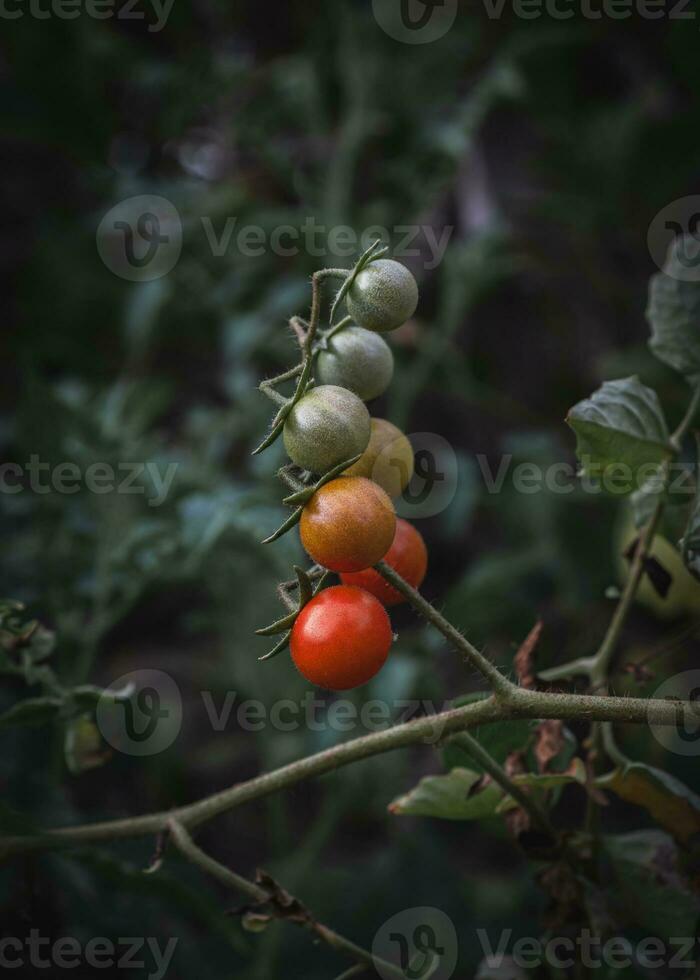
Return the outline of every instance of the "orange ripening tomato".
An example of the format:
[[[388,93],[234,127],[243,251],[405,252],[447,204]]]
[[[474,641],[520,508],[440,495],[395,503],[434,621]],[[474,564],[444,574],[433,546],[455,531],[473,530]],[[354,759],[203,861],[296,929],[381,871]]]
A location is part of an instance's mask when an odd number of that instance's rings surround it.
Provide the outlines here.
[[[396,518],[393,505],[389,497],[377,484],[365,477],[339,477],[322,486],[303,507],[300,523],[300,533],[302,545],[313,560],[325,568],[338,572],[353,572],[368,568],[384,557],[391,545],[395,534]]]
[[[426,574],[428,557],[426,547],[422,536],[410,523],[402,519],[397,519],[394,541],[383,560],[396,571],[414,588],[419,588]],[[371,567],[362,571],[341,574],[341,579],[344,584],[358,586],[368,591],[387,606],[393,606],[405,601],[404,597]]]
[[[330,690],[347,690],[364,684],[372,678],[384,664],[393,640],[393,635],[388,614],[379,601],[367,592],[353,586],[338,585],[324,590],[308,602],[295,621],[290,638],[291,655],[300,674],[314,685]]]

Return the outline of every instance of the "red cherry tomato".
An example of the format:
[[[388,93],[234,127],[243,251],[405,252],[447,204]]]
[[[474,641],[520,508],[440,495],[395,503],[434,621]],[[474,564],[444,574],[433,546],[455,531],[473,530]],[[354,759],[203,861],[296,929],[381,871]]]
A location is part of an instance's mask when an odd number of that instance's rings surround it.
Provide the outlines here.
[[[292,658],[299,672],[314,685],[330,690],[346,690],[365,684],[380,670],[386,660],[393,638],[392,629],[387,612],[378,600],[367,592],[354,586],[339,585],[324,590],[308,602],[297,618],[291,633],[290,643]]]
[[[406,520],[397,519],[395,536],[392,545],[383,560],[400,574],[413,588],[419,588],[427,572],[427,550],[421,534]],[[342,573],[340,577],[344,584],[357,586],[371,593],[387,606],[397,605],[405,600],[399,592],[387,583],[385,579],[371,567],[358,572]]]

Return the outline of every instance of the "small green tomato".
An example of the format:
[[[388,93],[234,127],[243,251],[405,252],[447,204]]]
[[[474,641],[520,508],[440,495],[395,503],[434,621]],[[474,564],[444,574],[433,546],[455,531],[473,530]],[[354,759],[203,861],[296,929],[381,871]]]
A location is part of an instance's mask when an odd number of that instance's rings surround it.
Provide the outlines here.
[[[349,389],[365,402],[377,397],[387,389],[393,376],[394,362],[393,355],[388,345],[380,335],[357,326],[348,326],[330,338],[326,349],[319,352],[317,360],[316,377],[324,385],[334,385]]]
[[[359,273],[347,292],[347,311],[361,327],[381,333],[395,329],[405,323],[415,312],[418,301],[418,288],[412,273],[401,263],[387,259],[380,259],[371,263]]]
[[[364,452],[370,438],[370,416],[363,402],[352,392],[345,388],[333,385],[322,385],[307,392],[291,410],[284,425],[283,438],[286,450],[293,463],[316,474],[323,474],[345,460]]]

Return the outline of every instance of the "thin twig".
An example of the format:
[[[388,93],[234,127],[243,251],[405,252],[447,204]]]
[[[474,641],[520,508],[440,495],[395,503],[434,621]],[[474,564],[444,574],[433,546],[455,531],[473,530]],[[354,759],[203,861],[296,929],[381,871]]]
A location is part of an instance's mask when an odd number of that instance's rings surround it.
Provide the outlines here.
[[[212,858],[196,845],[184,826],[175,819],[171,819],[168,825],[173,841],[183,855],[203,871],[213,877],[225,886],[244,893],[255,902],[264,906],[266,911],[271,907],[271,914],[275,916],[274,901],[275,895],[266,889],[237,874]],[[373,957],[372,953],[319,922],[296,900],[287,895],[289,904],[294,906],[297,911],[296,915],[290,915],[287,920],[303,928],[307,928],[336,951],[346,954],[359,964],[370,967],[380,966],[383,971],[405,980],[403,972],[385,960],[378,960]],[[278,917],[284,920],[284,909],[280,908]]]
[[[474,760],[478,762],[487,774],[530,815],[535,825],[551,838],[553,842],[557,840],[557,833],[551,824],[547,815],[532,796],[510,778],[503,767],[488,753],[477,739],[467,732],[462,732],[454,737],[451,741],[463,748]]]

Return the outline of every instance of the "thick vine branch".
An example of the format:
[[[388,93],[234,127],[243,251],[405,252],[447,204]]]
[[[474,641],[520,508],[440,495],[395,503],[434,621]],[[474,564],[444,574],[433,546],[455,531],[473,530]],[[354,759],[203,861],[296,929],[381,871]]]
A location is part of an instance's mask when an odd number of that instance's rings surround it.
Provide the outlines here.
[[[166,829],[173,818],[190,829],[236,807],[287,788],[309,778],[316,777],[369,757],[420,743],[432,743],[448,735],[484,724],[521,718],[648,723],[673,726],[698,720],[698,706],[691,702],[538,692],[513,686],[506,704],[491,697],[430,716],[423,717],[354,739],[231,787],[189,805],[136,817],[80,826],[55,829],[28,836],[0,838],[0,858],[19,852],[48,849],[156,834]]]

